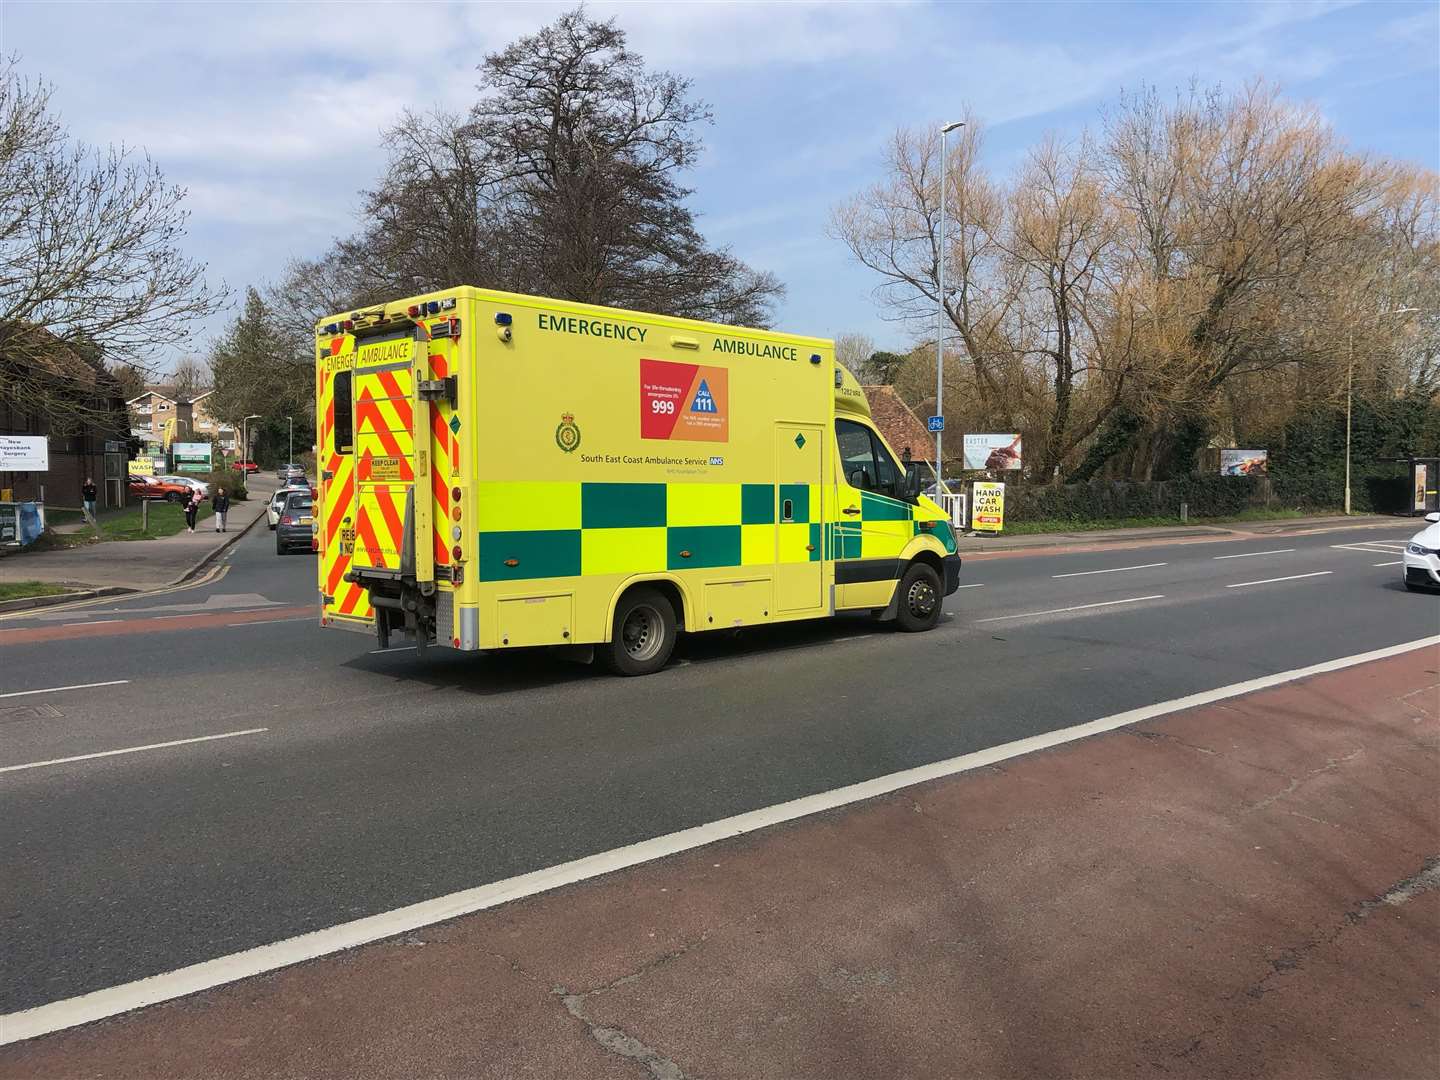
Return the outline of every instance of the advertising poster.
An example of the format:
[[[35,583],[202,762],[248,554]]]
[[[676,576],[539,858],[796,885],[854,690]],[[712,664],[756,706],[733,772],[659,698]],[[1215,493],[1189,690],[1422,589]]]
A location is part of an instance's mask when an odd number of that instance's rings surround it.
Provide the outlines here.
[[[728,442],[728,369],[721,367],[643,359],[640,363],[640,413],[641,437],[645,439]]]
[[[1222,449],[1220,450],[1221,474],[1227,476],[1263,475],[1267,473],[1268,465],[1268,451],[1255,449]]]
[[[41,472],[48,471],[48,437],[42,437],[0,435],[0,472]]]
[[[154,460],[146,458],[132,460],[128,464],[128,471],[130,475],[139,476],[147,476],[154,475],[156,471]]]
[[[172,446],[176,472],[211,472],[211,456],[212,448],[210,443],[184,443],[176,442]]]
[[[998,532],[1003,529],[1004,515],[1004,491],[1005,485],[1001,483],[978,482],[973,485],[973,502],[971,518],[971,526],[973,530]]]
[[[1412,509],[1422,511],[1427,509],[1427,487],[1428,469],[1427,464],[1417,463],[1414,467],[1414,488]]]
[[[1022,466],[1022,440],[1020,434],[964,434],[963,439],[963,467],[968,470],[1019,470]]]

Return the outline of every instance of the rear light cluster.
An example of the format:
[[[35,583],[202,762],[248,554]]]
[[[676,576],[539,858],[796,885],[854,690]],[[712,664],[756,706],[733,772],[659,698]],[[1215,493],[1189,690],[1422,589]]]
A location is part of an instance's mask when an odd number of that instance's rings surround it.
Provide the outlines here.
[[[455,523],[452,529],[452,539],[458,541],[464,535],[460,524],[462,517],[462,510],[461,506],[462,490],[458,485],[451,489],[452,511],[452,519]],[[463,560],[463,546],[457,542],[453,547],[451,552],[453,561],[457,564]]]
[[[295,523],[292,517],[288,515],[283,515],[280,519],[280,524],[289,526],[295,524]]]

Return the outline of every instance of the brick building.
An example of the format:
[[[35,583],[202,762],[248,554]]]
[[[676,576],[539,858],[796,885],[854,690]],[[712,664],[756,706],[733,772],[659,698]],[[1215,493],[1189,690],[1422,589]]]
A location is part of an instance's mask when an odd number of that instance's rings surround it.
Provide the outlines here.
[[[101,365],[87,361],[57,342],[55,352],[44,359],[56,381],[73,386],[76,397],[85,401],[92,420],[73,431],[37,411],[0,403],[0,435],[42,436],[47,439],[49,467],[47,472],[0,471],[0,490],[9,489],[17,501],[39,500],[42,496],[49,507],[80,507],[81,487],[86,478],[93,478],[99,490],[99,507],[104,508],[123,506],[126,499],[125,481],[130,431],[126,409],[114,379]]]
[[[910,460],[932,464],[934,456],[934,435],[928,431],[925,424],[898,395],[893,386],[881,384],[862,386],[870,406],[872,420],[888,444],[904,458],[908,450]]]

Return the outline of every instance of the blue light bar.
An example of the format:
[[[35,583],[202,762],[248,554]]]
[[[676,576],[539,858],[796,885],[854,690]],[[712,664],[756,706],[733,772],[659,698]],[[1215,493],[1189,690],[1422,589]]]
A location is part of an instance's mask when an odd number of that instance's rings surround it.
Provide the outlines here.
[[[432,300],[428,302],[427,307],[428,313],[433,315],[439,312],[440,308],[440,302]]]
[[[820,364],[822,359],[821,355],[817,353],[810,355],[810,362],[815,365]]]
[[[500,326],[509,326],[512,322],[512,317],[509,313],[497,312],[494,318],[495,323]]]

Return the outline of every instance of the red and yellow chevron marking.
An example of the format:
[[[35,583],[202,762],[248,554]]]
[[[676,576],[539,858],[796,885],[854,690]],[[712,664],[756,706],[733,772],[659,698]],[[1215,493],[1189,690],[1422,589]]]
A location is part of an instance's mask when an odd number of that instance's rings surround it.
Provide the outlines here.
[[[358,566],[393,570],[399,568],[404,536],[404,509],[407,496],[414,480],[415,423],[413,399],[413,372],[408,369],[367,371],[363,366],[355,368],[355,439],[357,502],[355,559]]]
[[[353,362],[353,337],[342,336],[320,344],[316,386],[317,415],[320,420],[317,434],[319,477],[319,586],[323,594],[334,599],[325,610],[326,616],[369,621],[373,615],[366,590],[343,579],[350,568],[355,541],[354,516],[355,479],[353,455],[341,453],[335,443],[335,403],[333,379],[337,373],[348,370]],[[342,358],[347,362],[335,364],[335,358]]]
[[[434,464],[431,471],[433,502],[432,508],[434,561],[437,568],[450,564],[450,551],[445,538],[449,534],[450,511],[450,486],[448,473],[453,472],[458,460],[458,436],[452,435],[445,414],[446,409],[441,402],[430,402],[432,454],[431,460]],[[444,379],[449,373],[449,361],[439,348],[428,355],[433,379]],[[440,467],[446,462],[452,463],[450,470]]]

